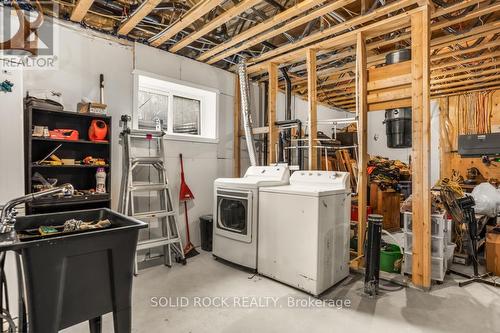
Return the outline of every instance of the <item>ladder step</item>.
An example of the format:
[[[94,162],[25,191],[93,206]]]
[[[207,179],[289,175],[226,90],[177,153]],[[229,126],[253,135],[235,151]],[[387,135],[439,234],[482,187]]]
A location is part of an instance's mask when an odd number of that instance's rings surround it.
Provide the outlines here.
[[[162,158],[160,157],[134,157],[130,159],[133,164],[162,164],[164,163]]]
[[[154,239],[138,242],[137,249],[137,251],[156,247],[163,246],[170,244],[178,243],[180,242],[180,238],[179,237],[171,238],[164,237],[160,238]]]
[[[175,212],[176,211],[154,211],[152,212],[148,212],[136,213],[133,217],[138,219],[157,218],[161,218],[169,216],[174,216]]]
[[[160,191],[168,189],[168,185],[166,184],[145,184],[141,185],[132,185],[130,188],[131,191],[141,192],[142,191]]]

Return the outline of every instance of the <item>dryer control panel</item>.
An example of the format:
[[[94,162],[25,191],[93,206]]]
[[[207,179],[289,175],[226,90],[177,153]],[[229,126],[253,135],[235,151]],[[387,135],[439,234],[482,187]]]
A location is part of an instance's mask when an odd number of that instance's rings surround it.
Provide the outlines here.
[[[349,173],[345,172],[331,171],[310,171],[304,170],[302,171],[297,171],[292,174],[290,178],[290,184],[293,185],[320,186],[325,186],[339,188],[349,188]]]
[[[260,178],[272,180],[288,180],[290,172],[286,165],[277,165],[275,166],[250,166],[245,173],[244,178]]]

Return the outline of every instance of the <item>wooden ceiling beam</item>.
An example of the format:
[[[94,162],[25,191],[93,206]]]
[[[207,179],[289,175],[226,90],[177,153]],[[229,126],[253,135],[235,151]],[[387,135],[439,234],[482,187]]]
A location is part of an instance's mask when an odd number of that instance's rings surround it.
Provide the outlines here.
[[[158,47],[160,46],[181,31],[192,24],[224,1],[225,0],[203,0],[194,7],[189,10],[186,14],[182,16],[174,23],[170,26],[148,40],[151,46]]]
[[[474,84],[469,85],[465,82],[463,86],[459,87],[455,87],[447,89],[439,90],[432,92],[433,97],[434,96],[438,96],[446,94],[459,94],[471,91],[471,90],[475,89],[491,87],[500,87],[500,80],[495,80],[497,81],[491,81],[483,83],[477,83],[472,81],[470,82]]]
[[[489,59],[493,59],[496,57],[500,56],[500,51],[495,51],[497,52],[490,52],[474,58],[464,59],[446,63],[442,63],[438,64],[432,66],[432,71],[435,72],[442,71],[447,72],[449,67],[454,67],[465,64],[479,61]]]
[[[168,50],[171,52],[177,52],[205,35],[209,33],[218,27],[234,18],[253,7],[263,0],[244,0],[223,13],[212,20],[202,28],[198,29],[175,44]]]
[[[270,29],[279,24],[304,12],[305,11],[325,2],[327,0],[305,0],[270,18],[269,19],[246,30],[234,37],[230,40],[215,47],[201,54],[196,60],[200,61],[204,61],[213,56],[239,43],[256,36],[264,31]]]
[[[78,1],[75,6],[70,17],[70,20],[74,22],[81,22],[94,2],[94,0],[78,0]]]
[[[249,39],[235,48],[230,49],[223,52],[208,60],[207,64],[213,64],[231,55],[252,47],[273,37],[297,27],[298,27],[326,14],[356,1],[357,0],[339,0],[318,9],[304,16],[298,18],[276,29],[273,29],[262,34]]]
[[[496,67],[500,65],[495,62],[488,62],[490,63],[483,64],[479,66],[474,66],[461,68],[448,72],[435,75],[431,80],[431,83],[435,83],[444,82],[450,81],[467,77],[467,76],[477,72],[474,71],[483,70],[479,74],[486,74],[486,72],[491,70],[484,70],[485,68]],[[459,73],[465,73],[467,74],[453,75],[451,74],[456,74]],[[500,71],[500,67],[494,70]],[[446,76],[450,74],[452,76]]]
[[[495,3],[483,7],[477,10],[471,12],[462,17],[457,18],[452,20],[446,20],[446,19],[432,25],[431,30],[433,32],[449,26],[465,22],[465,21],[485,15],[492,13],[496,11],[500,10],[500,3]]]
[[[161,0],[145,0],[127,19],[122,22],[117,32],[120,35],[126,35],[136,27],[142,20],[145,17],[155,9],[157,5],[163,1]]]
[[[368,14],[359,16],[342,23],[333,26],[327,29],[315,33],[306,37],[301,40],[294,43],[289,43],[249,60],[249,63],[257,63],[272,58],[277,57],[282,54],[287,55],[289,51],[299,48],[303,48],[307,45],[314,48],[318,48],[314,45],[308,45],[321,39],[332,36],[359,25],[364,24],[400,9],[415,4],[417,0],[402,0],[385,5]],[[347,35],[351,36],[358,31],[368,31],[364,26],[359,29],[350,31],[332,39]],[[375,29],[381,26],[375,23],[370,25],[370,29]],[[388,25],[394,22],[389,19],[383,21],[387,25]],[[304,50],[299,50],[301,54]],[[277,62],[274,59],[273,62]]]
[[[431,17],[434,18],[447,14],[463,9],[472,5],[480,4],[481,3],[486,1],[488,0],[464,0],[460,2],[443,8],[440,8],[436,10],[432,13]]]
[[[470,53],[479,51],[485,49],[498,47],[500,44],[500,40],[494,40],[496,41],[491,41],[483,44],[479,44],[479,45],[475,47],[443,53],[431,56],[431,61],[434,62],[440,60],[458,56]]]

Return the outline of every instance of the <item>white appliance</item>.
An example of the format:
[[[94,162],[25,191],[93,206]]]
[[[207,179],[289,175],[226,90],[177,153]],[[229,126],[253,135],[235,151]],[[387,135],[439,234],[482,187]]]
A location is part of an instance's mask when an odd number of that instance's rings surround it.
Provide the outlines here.
[[[288,184],[290,175],[288,167],[284,165],[275,166],[253,166],[249,167],[243,178],[219,178],[214,181],[214,214],[213,255],[223,259],[255,270],[257,266],[257,238],[259,191],[259,187],[284,185]]]
[[[258,273],[305,291],[316,296],[348,276],[349,268],[349,238],[351,199],[349,174],[344,172],[326,171],[296,171],[290,178],[290,184],[286,186],[259,188]]]

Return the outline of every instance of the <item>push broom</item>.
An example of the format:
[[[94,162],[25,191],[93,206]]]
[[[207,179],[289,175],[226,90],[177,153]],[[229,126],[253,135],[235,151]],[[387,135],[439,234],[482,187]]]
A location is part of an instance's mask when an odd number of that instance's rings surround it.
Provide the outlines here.
[[[199,254],[199,253],[195,248],[191,241],[190,237],[189,222],[188,216],[187,201],[194,199],[194,195],[186,183],[185,179],[182,154],[179,154],[181,166],[181,181],[180,188],[179,201],[184,203],[185,218],[186,228],[186,234],[187,238],[185,246],[183,250],[186,258],[190,258],[195,256]]]

